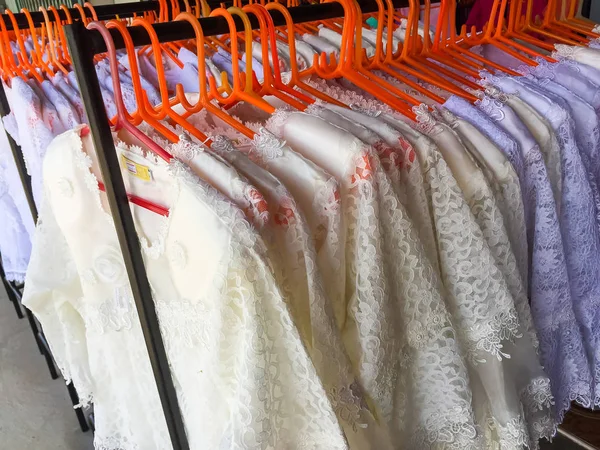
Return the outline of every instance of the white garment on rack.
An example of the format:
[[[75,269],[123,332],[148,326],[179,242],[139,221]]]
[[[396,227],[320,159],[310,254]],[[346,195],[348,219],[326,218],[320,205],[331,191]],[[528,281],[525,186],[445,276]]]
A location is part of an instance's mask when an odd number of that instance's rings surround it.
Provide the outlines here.
[[[442,334],[452,333],[448,315],[440,293],[441,285],[427,261],[410,220],[398,200],[389,181],[371,148],[343,130],[308,114],[282,112],[274,116],[272,127],[295,149],[335,176],[340,181],[345,233],[347,280],[356,280],[347,293],[348,321],[344,329],[346,345],[368,393],[376,401],[383,418],[389,420],[397,444],[408,441],[415,448],[435,448],[439,443],[433,436],[445,435],[455,445],[463,445],[467,448],[477,448],[474,440],[470,391],[441,380],[449,376],[466,379],[466,370],[455,342],[442,338]],[[446,355],[439,366],[430,363],[441,355]],[[369,342],[379,342],[377,352],[370,350]],[[316,139],[306,139],[307,133],[314,135]],[[400,368],[409,363],[409,372]],[[434,415],[439,418],[433,424],[430,418]],[[418,417],[417,421],[409,421],[408,416]]]
[[[331,404],[303,345],[268,266],[264,244],[236,207],[206,184],[197,179],[176,159],[169,164],[145,159],[118,142],[118,153],[130,164],[142,165],[150,171],[152,179],[133,177],[125,167],[123,171],[128,191],[169,207],[169,218],[132,206],[160,324],[192,450],[239,447],[348,449]],[[35,311],[49,311],[68,302],[85,324],[96,421],[95,446],[106,450],[165,450],[171,446],[113,224],[97,185],[96,166],[90,137],[81,139],[77,129],[55,138],[44,163],[46,197],[59,227],[52,228],[53,236],[38,231],[37,270],[29,273],[23,302]],[[63,260],[73,283],[80,282],[83,296],[48,279],[48,266]],[[47,259],[48,245],[64,240],[68,246],[57,255]],[[44,322],[52,319],[42,313]]]

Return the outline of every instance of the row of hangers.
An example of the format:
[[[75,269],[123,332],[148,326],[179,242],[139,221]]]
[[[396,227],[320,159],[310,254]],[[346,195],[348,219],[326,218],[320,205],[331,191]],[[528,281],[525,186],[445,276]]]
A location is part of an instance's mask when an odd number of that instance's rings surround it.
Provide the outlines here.
[[[356,0],[335,0],[344,10],[344,17],[299,24],[295,23],[288,8],[297,6],[296,0],[289,0],[287,7],[277,2],[253,2],[242,6],[241,0],[234,0],[234,7],[210,9],[205,0],[193,6],[185,0],[183,12],[176,0],[161,0],[158,14],[145,14],[126,21],[118,18],[99,22],[91,4],[83,5],[92,11],[92,21],[87,19],[80,4],[81,20],[91,29],[98,30],[106,42],[107,53],[98,58],[108,57],[118,115],[110,120],[116,129],[126,129],[164,160],[170,161],[171,155],[136,127],[144,121],[173,143],[180,139],[165,122],[178,125],[209,147],[212,140],[188,121],[190,116],[204,109],[251,139],[255,133],[226,112],[238,102],[247,102],[269,114],[276,110],[263,98],[271,94],[301,112],[317,99],[342,106],[346,106],[305,82],[306,77],[315,76],[325,79],[343,78],[409,118],[417,119],[411,107],[422,104],[401,85],[388,81],[391,77],[411,89],[439,103],[445,100],[433,91],[437,89],[474,101],[478,99],[470,90],[482,89],[475,81],[484,67],[517,76],[514,71],[487,59],[474,51],[473,47],[486,44],[498,48],[528,65],[536,65],[535,57],[553,61],[547,53],[555,43],[582,45],[599,35],[592,31],[593,22],[576,17],[578,1],[549,0],[543,21],[532,17],[532,0],[494,0],[489,22],[480,33],[464,27],[456,33],[456,0],[441,0],[434,38],[430,38],[430,0],[425,0],[423,10],[418,0],[410,0],[404,41],[400,42],[392,35],[401,18],[391,0],[376,0],[377,12],[364,15]],[[73,21],[70,15],[63,22],[54,7],[49,7],[56,20],[52,21],[42,7],[46,21],[36,28],[30,19],[28,29],[19,31],[13,16],[9,13],[14,29],[12,37],[0,19],[2,76],[5,81],[14,76],[41,78],[53,75],[54,70],[66,71],[71,63],[62,26]],[[180,84],[173,93],[168,91],[162,55],[182,66],[176,55],[181,46],[193,50],[198,58],[198,95],[196,101],[190,101]],[[295,38],[299,34],[318,33],[319,27],[325,27],[342,34],[339,55],[315,55],[312,66],[302,69],[297,66]],[[129,113],[122,100],[118,57],[110,31],[114,27],[124,39],[138,110]],[[136,56],[142,53],[154,56],[162,103],[153,107],[142,86]],[[169,17],[192,24],[194,38],[181,42],[161,43],[152,23],[168,21]],[[232,56],[232,82],[222,73],[220,86],[206,74],[205,55],[224,47]],[[261,42],[263,61],[272,60],[273,64],[263,64],[264,78],[260,83],[252,71],[252,58],[247,58],[245,73],[240,70],[240,44],[244,45],[246,54],[252,55],[252,40]],[[200,17],[222,17],[228,22],[229,37],[205,37],[202,28]],[[375,51],[369,56],[362,44],[362,31],[370,18],[377,19]],[[290,72],[284,81],[279,64],[276,41],[285,42],[289,47]],[[137,49],[128,31],[128,25],[145,27],[152,44]],[[273,9],[279,11],[285,19],[285,25],[276,27],[270,13]],[[34,49],[29,58],[23,41],[26,35],[32,36]],[[10,39],[18,43],[18,66],[11,57]],[[261,26],[253,31],[249,16],[255,16]],[[241,18],[244,27],[238,30],[233,16]],[[423,24],[418,23],[422,12]]]

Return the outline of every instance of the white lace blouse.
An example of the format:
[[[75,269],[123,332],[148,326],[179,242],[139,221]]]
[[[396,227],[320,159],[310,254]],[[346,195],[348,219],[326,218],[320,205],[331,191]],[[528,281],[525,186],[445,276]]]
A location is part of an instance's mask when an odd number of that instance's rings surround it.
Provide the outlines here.
[[[354,285],[346,285],[355,292],[348,298],[349,317],[345,330],[345,342],[366,390],[394,431],[395,443],[408,442],[416,448],[437,448],[445,443],[455,447],[477,448],[476,437],[471,408],[471,393],[467,385],[459,386],[451,384],[450,378],[467,380],[467,374],[454,338],[447,339],[454,334],[441,293],[441,285],[427,259],[410,220],[398,199],[372,148],[345,131],[316,117],[301,113],[292,113],[279,120],[280,134],[292,147],[334,175],[342,188],[342,201],[346,247],[347,280],[356,280]],[[305,139],[307,132],[313,133],[318,139]]]
[[[145,257],[146,266],[191,448],[316,448],[347,449],[347,442],[331,403],[307,353],[271,271],[264,244],[235,206],[197,178],[176,159],[168,165],[144,159],[119,143],[119,153],[134,164],[142,164],[152,173],[152,183],[129,175],[124,168],[128,190],[170,208],[168,219],[143,209],[133,210]],[[116,235],[97,184],[90,137],[81,139],[76,129],[54,139],[44,165],[44,183],[50,214],[43,213],[42,224],[56,225],[36,231],[35,264],[29,272],[23,302],[37,314],[45,328],[53,322],[58,332],[72,332],[79,337],[78,357],[62,359],[65,367],[90,373],[84,399],[93,400],[97,419],[95,447],[104,450],[170,449],[167,432]],[[67,304],[69,315],[57,315],[56,309]],[[49,268],[57,265],[61,270],[49,277]],[[71,355],[69,347],[62,354]]]

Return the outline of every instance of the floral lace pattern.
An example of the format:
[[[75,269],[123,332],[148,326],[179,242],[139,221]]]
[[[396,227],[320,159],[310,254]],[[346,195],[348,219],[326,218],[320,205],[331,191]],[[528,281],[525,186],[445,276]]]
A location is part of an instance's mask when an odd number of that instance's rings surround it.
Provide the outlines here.
[[[518,139],[525,156],[525,174],[529,180],[528,190],[525,194],[527,232],[531,251],[531,311],[540,343],[540,354],[545,369],[550,377],[553,394],[556,400],[556,411],[555,422],[560,422],[571,401],[576,400],[589,403],[591,384],[589,368],[583,345],[582,337],[574,313],[562,235],[557,211],[545,164],[539,147],[508,106],[502,105],[504,119],[496,122]]]
[[[491,254],[481,230],[477,225],[453,176],[441,155],[435,147],[430,147],[429,155],[419,155],[424,173],[440,178],[426,180],[429,198],[434,199],[434,191],[445,196],[439,197],[431,208],[434,212],[434,221],[445,224],[436,226],[438,242],[443,243],[438,249],[442,263],[442,272],[445,282],[453,297],[453,311],[469,353],[469,358],[472,364],[486,363],[485,352],[499,359],[508,356],[502,352],[503,340],[512,340],[519,336],[517,315],[513,300],[507,290],[501,272],[493,261]],[[439,135],[446,132],[437,121],[430,116],[421,129],[435,138],[444,139]],[[462,286],[474,286],[473,279],[478,279],[481,288],[464,291]],[[461,261],[471,261],[468,265],[461,264]],[[448,211],[450,207],[456,208],[452,212]],[[467,298],[472,299],[472,304]]]
[[[197,424],[187,429],[191,448],[273,448],[284,443],[289,446],[303,445],[309,448],[347,449],[348,445],[335,414],[336,409],[349,420],[357,414],[348,409],[349,392],[341,388],[334,404],[330,402],[299,335],[266,257],[266,247],[239,210],[210,187],[196,178],[178,160],[173,160],[168,168],[178,191],[170,216],[171,233],[167,235],[165,250],[157,259],[147,259],[146,264],[165,345],[174,376],[178,381],[178,395],[185,420]],[[122,260],[116,245],[116,235],[107,215],[96,200],[100,195],[96,182],[94,192],[89,181],[89,158],[84,156],[76,130],[55,139],[46,161],[49,204],[60,219],[43,241],[60,243],[66,241],[69,248],[76,249],[74,264],[65,265],[40,246],[40,262],[27,287],[27,301],[54,308],[51,299],[62,291],[85,320],[85,334],[79,342],[89,349],[91,379],[103,381],[94,384],[93,398],[97,420],[95,447],[105,449],[169,449],[168,435]],[[186,215],[205,210],[203,226],[210,227],[212,222],[221,224],[225,239],[213,234],[210,239],[227,245],[215,253],[214,276],[205,280],[205,289],[189,290],[184,283],[198,270],[186,260],[186,246],[193,250],[201,236],[193,233],[177,236],[171,232],[188,222]],[[75,267],[80,277],[71,271],[66,280],[80,281],[85,296],[81,299],[70,296],[65,287],[49,290],[48,284],[36,277],[47,273],[48,258],[66,268]],[[63,198],[58,180],[70,178],[77,196]],[[81,220],[92,224],[96,238],[93,242],[73,230],[81,228]],[[184,278],[166,276],[171,261],[177,261]],[[180,292],[195,293],[196,298],[180,296]],[[75,326],[73,320],[60,323],[67,328]],[[53,217],[45,213],[42,223]],[[197,276],[192,287],[202,282]],[[81,252],[87,245],[91,251]]]

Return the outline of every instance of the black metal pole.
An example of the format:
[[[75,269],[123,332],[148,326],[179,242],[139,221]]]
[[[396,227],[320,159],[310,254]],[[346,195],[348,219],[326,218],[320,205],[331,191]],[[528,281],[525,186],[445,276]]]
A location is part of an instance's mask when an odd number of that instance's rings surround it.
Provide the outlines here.
[[[89,32],[80,22],[65,27],[68,45],[80,88],[82,98],[89,121],[91,133],[102,175],[111,212],[113,216],[118,237],[140,321],[163,410],[174,450],[185,450],[189,448],[182,415],[180,410],[167,356],[161,334],[147,275],[120,168],[94,65],[95,51],[88,40]]]
[[[344,10],[341,4],[336,2],[330,2],[312,5],[304,5],[288,8],[294,23],[301,23],[344,16]],[[195,34],[192,25],[186,21],[157,23],[152,25],[161,42],[170,42],[194,38]],[[205,36],[228,34],[230,30],[226,18],[218,16],[199,19]],[[104,39],[97,30],[85,30],[82,34],[88,42],[88,47],[96,54],[106,52],[106,45]],[[151,44],[150,37],[144,27],[140,26],[127,27],[135,46],[147,45]],[[375,0],[357,0],[363,13],[375,12],[379,9]],[[125,42],[119,31],[115,29],[109,29],[117,50],[125,48]],[[275,26],[281,26],[286,24],[283,14],[276,10],[269,10]],[[395,8],[409,7],[408,0],[391,0]],[[259,25],[258,19],[253,15],[248,16],[253,29],[257,29]],[[233,16],[237,29],[243,29],[243,20],[237,16]]]
[[[156,0],[144,2],[135,2],[95,6],[94,9],[99,20],[116,18],[117,14],[121,18],[131,17],[136,13],[140,13],[159,10],[159,3]],[[19,29],[29,28],[27,17],[24,13],[15,13],[14,15]],[[37,25],[46,22],[43,13],[38,11],[30,11],[32,21]],[[79,10],[75,8],[69,8],[69,12],[73,20],[79,20],[81,17]],[[6,27],[9,31],[13,29],[13,25],[8,15],[3,15]],[[62,9],[58,9],[58,15],[61,20],[67,20],[66,14]],[[87,8],[83,8],[87,18],[92,18],[92,12]],[[49,14],[50,21],[54,22],[54,14]]]
[[[18,318],[21,319],[24,317],[20,304],[17,298],[12,290],[9,282],[6,278],[1,259],[1,254],[0,256],[0,278],[5,289],[9,300],[13,305],[17,314]]]
[[[94,10],[99,21],[113,19],[117,17],[122,18],[132,17],[136,14],[153,11],[158,12],[160,8],[158,1],[154,0],[144,1],[94,6]],[[27,17],[24,13],[16,13],[13,11],[17,25],[20,29],[29,28],[29,23]],[[45,18],[42,12],[36,11],[30,11],[30,16],[35,26],[45,22]],[[81,14],[79,10],[75,8],[68,8],[69,12],[73,20],[81,20]],[[4,14],[3,17],[7,30],[13,30],[13,24],[8,15]],[[58,16],[63,21],[67,19],[66,13],[62,9],[58,9]],[[218,0],[209,0],[208,3],[211,7],[218,6],[221,2]],[[84,13],[87,18],[93,18],[92,13],[89,8],[84,8]],[[182,0],[178,0],[181,10],[184,10],[185,4]],[[49,17],[50,22],[54,22],[55,18],[54,14],[50,14]],[[196,4],[196,0],[189,0],[188,3],[192,6]],[[233,0],[226,0],[222,3],[232,3]],[[170,2],[167,10],[170,11]]]

